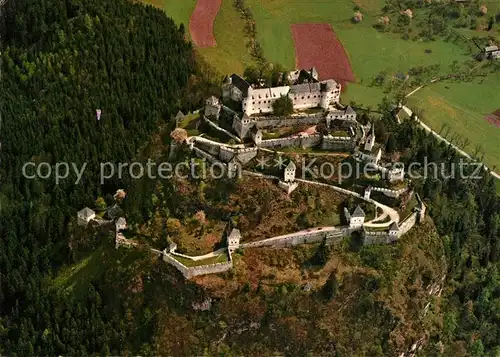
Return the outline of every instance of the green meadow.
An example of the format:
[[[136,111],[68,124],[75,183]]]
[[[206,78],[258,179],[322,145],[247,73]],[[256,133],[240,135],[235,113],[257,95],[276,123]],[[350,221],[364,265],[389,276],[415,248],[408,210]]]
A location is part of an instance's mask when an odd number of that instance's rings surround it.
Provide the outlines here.
[[[447,69],[454,60],[461,61],[470,59],[464,50],[457,45],[440,40],[429,42],[406,40],[401,39],[399,34],[381,33],[372,27],[376,23],[383,5],[383,1],[361,1],[357,2],[364,16],[362,23],[354,24],[349,20],[353,17],[355,2],[324,0],[310,2],[298,2],[294,0],[247,0],[246,2],[253,12],[257,25],[258,41],[262,44],[265,56],[269,61],[279,63],[290,69],[295,68],[295,50],[290,26],[295,23],[330,23],[345,48],[357,79],[357,85],[351,86],[346,93],[349,99],[364,104],[374,106],[384,96],[378,88],[367,88],[373,78],[383,70],[387,70],[391,73],[404,72],[413,67],[418,66],[438,64]],[[430,54],[425,52],[431,50]]]
[[[496,166],[496,172],[500,172],[500,129],[485,120],[485,116],[500,108],[500,74],[493,74],[484,78],[476,79],[471,82],[443,82],[435,83],[419,91],[409,98],[407,106],[413,109],[418,108],[423,110],[422,120],[438,132],[446,124],[450,129],[449,137],[456,135],[468,138],[470,145],[465,148],[466,152],[473,153],[476,146],[480,146],[485,154],[484,163],[492,168]]]
[[[245,22],[233,7],[232,0],[223,0],[221,7],[214,22],[214,34],[217,42],[217,46],[212,48],[202,48],[197,50],[205,59],[209,63],[222,74],[231,73],[242,73],[245,67],[253,61],[246,46],[247,40],[244,34],[244,30]],[[186,29],[186,33],[189,38],[189,20],[196,4],[196,0],[142,0],[145,2],[163,9],[169,17],[179,24],[183,23]]]

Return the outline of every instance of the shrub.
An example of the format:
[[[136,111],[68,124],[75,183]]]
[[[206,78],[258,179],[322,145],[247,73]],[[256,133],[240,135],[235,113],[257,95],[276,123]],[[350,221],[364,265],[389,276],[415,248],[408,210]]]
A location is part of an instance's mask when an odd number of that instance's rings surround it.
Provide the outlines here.
[[[363,16],[361,12],[358,11],[354,13],[353,20],[355,23],[359,23],[360,22],[363,20]]]
[[[282,96],[273,103],[273,113],[278,116],[282,116],[287,115],[293,113],[293,103],[291,99],[287,96]]]

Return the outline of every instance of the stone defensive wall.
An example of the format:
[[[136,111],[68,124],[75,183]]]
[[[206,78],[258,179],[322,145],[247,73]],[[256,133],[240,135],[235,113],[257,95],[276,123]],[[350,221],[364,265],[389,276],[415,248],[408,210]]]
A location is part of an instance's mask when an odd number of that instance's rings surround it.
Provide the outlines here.
[[[321,111],[320,113],[309,115],[303,115],[284,117],[271,116],[259,117],[259,116],[250,118],[255,121],[255,124],[258,129],[263,129],[279,127],[284,127],[302,125],[302,124],[315,125],[325,120],[324,114]]]
[[[198,261],[206,259],[217,256],[217,255],[225,253],[228,251],[227,248],[221,248],[214,252],[199,256],[190,256],[179,253],[174,250],[171,250],[169,254],[180,257],[194,261]]]
[[[218,263],[200,266],[188,267],[183,264],[174,258],[171,254],[164,250],[162,253],[163,261],[164,261],[173,266],[181,272],[185,278],[190,278],[196,276],[208,274],[218,273],[230,270],[233,266],[232,258],[230,253],[228,250],[229,261],[225,263]]]
[[[328,136],[323,136],[321,144],[321,149],[326,150],[335,150],[350,151],[354,151],[356,147],[356,142],[354,138],[350,137],[343,137],[327,135]]]
[[[407,233],[416,223],[417,222],[419,213],[418,212],[414,212],[411,214],[402,221],[399,225],[399,236],[401,236]]]
[[[150,249],[151,253],[155,256],[159,258],[162,257],[163,253],[162,251],[154,249]]]
[[[223,128],[219,126],[215,123],[209,119],[204,115],[203,118],[206,123],[214,129],[221,132],[225,134],[236,141],[241,143],[241,139],[236,136],[230,132]]]
[[[292,247],[297,245],[322,242],[325,238],[328,245],[329,244],[334,244],[340,242],[343,238],[352,232],[346,227],[327,227],[325,228],[315,228],[290,234],[284,235],[249,243],[240,244],[240,248],[261,247],[272,247],[277,248]]]
[[[201,158],[204,159],[213,164],[214,163],[219,161],[216,157],[205,151],[193,146],[193,149],[196,155]]]
[[[322,186],[331,189],[333,189],[344,194],[349,195],[360,198],[368,202],[373,203],[376,201],[370,199],[366,200],[365,200],[363,196],[356,192],[351,191],[340,187],[320,182],[315,182],[307,180],[296,178],[296,181],[302,182],[308,184],[313,184],[318,186]]]
[[[401,237],[414,227],[418,220],[419,212],[414,212],[406,217],[399,225],[399,230],[397,236],[398,237],[390,236],[388,230],[375,231],[365,230],[363,232],[364,244],[368,245],[373,244],[383,244],[390,243],[393,237],[392,241]]]
[[[392,198],[396,198],[400,196],[400,195],[404,193],[409,189],[407,188],[403,188],[399,190],[393,190],[385,188],[373,187],[372,186],[372,191],[375,192],[380,192],[387,196]]]
[[[363,245],[380,244],[386,244],[388,241],[389,236],[388,231],[364,231],[363,234]]]
[[[266,148],[280,148],[293,146],[297,147],[308,148],[316,146],[320,144],[322,138],[321,134],[314,134],[306,136],[296,135],[283,138],[272,139],[262,140],[259,146]]]
[[[214,156],[218,156],[220,150],[220,146],[215,145],[209,142],[201,141],[196,140],[195,142],[197,147],[210,154]]]
[[[243,164],[254,158],[257,155],[258,147],[246,147],[242,144],[234,145],[228,145],[202,138],[196,137],[192,137],[190,141],[193,150],[200,156],[205,158],[211,162],[218,161],[217,157],[224,162],[229,162],[235,155],[242,164]]]
[[[243,144],[227,144],[208,139],[200,136],[192,136],[187,139],[188,144],[189,143],[194,142],[200,144],[198,143],[202,143],[206,145],[211,146],[215,148],[222,147],[227,147],[236,149],[241,148],[245,148],[247,147]]]
[[[244,164],[251,160],[257,155],[258,149],[257,147],[239,148],[234,148],[223,146],[221,146],[218,154],[220,159],[225,162],[229,162],[235,155],[239,161]]]
[[[244,170],[243,173],[248,175],[257,177],[265,179],[276,180],[280,180],[280,178],[275,176],[262,174],[260,173],[250,171],[246,170]]]

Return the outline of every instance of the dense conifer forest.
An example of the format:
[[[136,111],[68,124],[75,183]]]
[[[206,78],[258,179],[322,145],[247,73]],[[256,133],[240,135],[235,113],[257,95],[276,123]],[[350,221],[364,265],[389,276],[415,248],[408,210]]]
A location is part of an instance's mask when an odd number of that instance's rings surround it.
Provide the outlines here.
[[[105,314],[93,293],[82,305],[73,305],[69,299],[61,299],[48,291],[46,282],[62,263],[68,263],[68,221],[84,206],[91,205],[97,195],[113,194],[117,187],[112,181],[108,186],[99,186],[99,162],[129,162],[155,129],[167,121],[181,106],[180,99],[194,70],[194,63],[191,45],[184,41],[184,33],[162,11],[123,0],[9,0],[2,11],[5,21],[2,37],[2,64],[0,100],[2,107],[1,142],[0,299],[0,354],[14,356],[66,354],[76,356],[98,351],[104,346],[117,347],[122,345],[127,328],[120,327],[120,314]],[[45,180],[27,180],[22,177],[22,165],[28,161],[55,163],[60,162],[74,163],[79,166],[88,162],[81,184],[75,185],[75,176],[56,185],[52,178]],[[96,121],[96,109],[102,109],[101,121]]]
[[[389,356],[395,317],[387,301],[376,301],[379,293],[391,288],[394,282],[384,274],[401,269],[395,253],[404,251],[406,242],[394,246],[365,248],[349,255],[371,270],[383,267],[377,279],[356,275],[342,281],[333,275],[324,288],[308,296],[294,284],[278,285],[272,293],[246,284],[234,287],[234,293],[214,300],[210,311],[193,311],[192,302],[204,301],[206,293],[165,264],[153,261],[146,252],[113,250],[112,243],[96,243],[87,269],[100,269],[100,274],[76,276],[72,292],[59,289],[61,266],[81,263],[81,257],[70,253],[69,241],[75,233],[70,224],[78,210],[124,186],[142,192],[126,203],[127,214],[147,222],[152,193],[136,184],[115,180],[99,185],[99,162],[130,162],[161,125],[167,124],[180,108],[191,109],[200,104],[196,91],[210,89],[203,81],[214,74],[194,59],[191,45],[184,40],[184,32],[159,10],[121,0],[9,0],[2,11],[5,21],[2,37],[1,109],[0,278],[0,355],[16,356],[159,355],[271,355],[276,352],[289,356]],[[417,230],[417,243],[437,234],[446,260],[446,283],[439,310],[432,313],[434,318],[426,328],[428,342],[421,356],[497,356],[500,350],[500,204],[492,177],[485,176],[481,181],[461,178],[416,180],[412,183],[427,203],[434,224]],[[387,152],[399,152],[404,163],[423,162],[425,157],[450,167],[461,159],[454,151],[408,121],[398,126],[387,102],[379,107],[384,116],[376,123],[377,136],[386,141]],[[27,180],[22,177],[22,165],[28,161],[88,163],[82,183],[75,185],[73,176],[57,185],[53,180]],[[338,302],[346,307],[342,311],[325,306],[344,294],[355,280],[361,280],[355,299]],[[176,193],[170,182],[163,182],[165,198],[174,213]],[[323,245],[312,256],[323,264],[332,256]],[[260,320],[252,328],[246,326],[259,315]],[[96,121],[96,109],[102,109],[101,119]],[[141,283],[129,289],[139,274]],[[427,252],[427,259],[434,259],[434,252]],[[105,241],[106,236],[91,237]],[[322,318],[329,326],[318,324]]]

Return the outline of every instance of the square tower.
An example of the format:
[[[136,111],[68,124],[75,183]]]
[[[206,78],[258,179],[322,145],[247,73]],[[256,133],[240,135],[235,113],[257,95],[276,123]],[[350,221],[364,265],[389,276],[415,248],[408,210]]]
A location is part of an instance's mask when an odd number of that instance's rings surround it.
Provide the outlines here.
[[[239,230],[233,227],[227,237],[228,250],[233,253],[235,250],[239,248],[239,246],[241,238],[241,234]]]
[[[288,165],[285,167],[284,174],[284,182],[293,182],[295,179],[296,170],[296,166],[293,161],[290,161]]]

